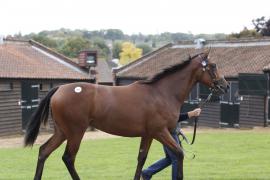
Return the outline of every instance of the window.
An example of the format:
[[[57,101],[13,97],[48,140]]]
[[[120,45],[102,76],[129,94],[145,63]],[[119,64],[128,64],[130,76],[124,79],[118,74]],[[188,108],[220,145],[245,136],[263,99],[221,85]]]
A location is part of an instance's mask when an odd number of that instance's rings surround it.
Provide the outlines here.
[[[192,89],[187,99],[187,101],[198,101],[199,96],[198,92],[199,94],[199,87],[198,82]]]
[[[230,91],[231,101],[235,102],[238,101],[239,101],[239,86],[238,82],[231,82]]]
[[[67,83],[61,82],[54,82],[53,84],[52,82],[52,87],[57,87],[65,84]]]
[[[95,65],[96,63],[97,56],[96,53],[89,53],[91,52],[87,53],[86,59],[86,63],[90,65]]]
[[[200,93],[200,98],[205,99],[209,98],[208,97],[211,92],[209,88],[209,87],[206,86],[202,84],[199,85]],[[218,101],[220,100],[220,96],[217,96],[213,94],[211,98],[211,101]]]
[[[239,73],[239,94],[242,95],[251,95],[266,96],[267,94],[267,86],[268,78],[266,74],[261,74],[243,73]]]
[[[52,84],[50,83],[43,83],[39,85],[40,92],[41,91],[48,91],[52,88]]]
[[[0,82],[0,91],[11,91],[13,88],[13,84],[9,82]]]
[[[221,100],[227,102],[231,101],[230,100],[230,96],[231,98],[230,94],[231,90],[230,89],[226,92],[228,93],[224,93],[226,94],[222,95]],[[231,82],[228,82],[228,83],[231,89]]]
[[[196,84],[193,88],[190,94],[190,99],[193,100],[198,100],[198,92],[199,88],[198,90],[198,84]]]
[[[90,55],[88,55],[87,58],[87,63],[91,64],[95,63],[95,57]]]
[[[239,100],[239,88],[238,81],[231,81],[230,83],[229,81],[230,88],[228,92],[221,97],[222,101],[231,102],[238,102]]]

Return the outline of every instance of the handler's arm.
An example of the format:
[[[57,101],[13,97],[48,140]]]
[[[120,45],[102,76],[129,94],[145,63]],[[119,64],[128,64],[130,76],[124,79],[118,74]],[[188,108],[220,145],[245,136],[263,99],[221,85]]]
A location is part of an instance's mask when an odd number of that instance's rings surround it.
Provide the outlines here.
[[[185,121],[185,120],[195,116],[195,117],[199,116],[201,112],[201,108],[197,108],[192,111],[190,111],[186,113],[180,113],[180,115],[178,121],[178,122]]]
[[[180,113],[180,115],[178,121],[179,122],[184,121],[189,118],[188,113]]]

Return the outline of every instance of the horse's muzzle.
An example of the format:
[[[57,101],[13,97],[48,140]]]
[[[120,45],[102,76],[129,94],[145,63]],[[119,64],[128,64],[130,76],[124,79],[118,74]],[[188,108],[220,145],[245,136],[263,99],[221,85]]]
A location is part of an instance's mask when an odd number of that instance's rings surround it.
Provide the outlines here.
[[[230,87],[227,82],[224,78],[222,78],[214,82],[214,87],[209,89],[211,90],[210,91],[215,95],[219,96],[224,94],[228,92],[228,90]]]

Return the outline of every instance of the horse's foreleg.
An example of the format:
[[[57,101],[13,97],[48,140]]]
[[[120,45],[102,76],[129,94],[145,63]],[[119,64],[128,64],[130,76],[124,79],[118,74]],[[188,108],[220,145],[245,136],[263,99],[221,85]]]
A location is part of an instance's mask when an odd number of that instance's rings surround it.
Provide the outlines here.
[[[139,152],[138,157],[138,161],[136,171],[135,173],[134,180],[139,180],[140,178],[142,169],[147,157],[148,152],[151,145],[153,139],[148,137],[142,137],[141,140]]]
[[[183,165],[184,153],[181,147],[176,142],[173,138],[168,130],[168,129],[163,130],[165,131],[160,132],[156,138],[155,139],[162,143],[164,145],[171,149],[176,155],[178,160],[177,167],[177,180],[183,180]]]
[[[64,135],[59,131],[56,130],[55,134],[45,143],[40,147],[39,152],[37,165],[34,180],[39,180],[41,179],[43,170],[44,164],[46,160],[53,151],[62,144],[65,139]]]
[[[65,151],[63,156],[62,157],[63,160],[73,180],[80,180],[78,173],[76,171],[74,164],[77,152],[78,152],[81,141],[85,131],[78,133],[73,133],[72,137],[71,137],[67,139],[67,143]]]

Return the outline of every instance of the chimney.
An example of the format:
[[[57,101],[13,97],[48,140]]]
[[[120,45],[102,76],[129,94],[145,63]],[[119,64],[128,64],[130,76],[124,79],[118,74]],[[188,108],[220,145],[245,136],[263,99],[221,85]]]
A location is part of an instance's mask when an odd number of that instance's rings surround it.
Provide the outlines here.
[[[195,49],[199,49],[203,48],[206,43],[205,39],[199,38],[200,39],[195,39],[194,42],[196,45]]]
[[[96,67],[97,65],[97,51],[88,50],[84,50],[79,52],[78,62],[79,66],[89,69],[91,68],[89,67]]]

